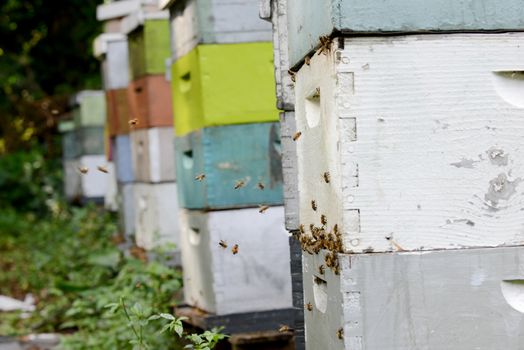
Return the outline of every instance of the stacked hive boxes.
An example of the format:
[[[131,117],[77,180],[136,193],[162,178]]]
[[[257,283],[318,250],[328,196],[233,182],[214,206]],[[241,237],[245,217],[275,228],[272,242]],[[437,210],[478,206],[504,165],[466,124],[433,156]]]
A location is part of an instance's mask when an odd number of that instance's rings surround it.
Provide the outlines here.
[[[288,55],[295,74],[296,131],[302,132],[297,142],[300,236],[303,248],[306,343],[309,349],[427,349],[520,348],[524,273],[520,261],[524,255],[521,211],[523,206],[524,143],[518,132],[523,128],[524,37],[523,33],[470,33],[477,31],[507,31],[524,28],[523,11],[517,1],[506,1],[502,7],[496,1],[484,0],[473,6],[468,2],[435,1],[422,4],[417,2],[341,0],[327,4],[315,1],[287,0]],[[451,34],[414,34],[429,31],[455,33]]]
[[[165,78],[165,61],[169,56],[169,32],[167,12],[158,12],[156,2],[151,2],[150,6],[145,5],[122,19],[122,32],[127,35],[130,81],[127,90],[130,118],[128,123],[130,127],[129,140],[133,178],[134,182],[133,199],[135,214],[135,239],[137,245],[147,250],[169,243],[178,244],[178,216],[172,214],[178,211],[176,192],[173,141],[173,123],[170,87]]]
[[[292,235],[289,240],[290,244],[293,304],[295,312],[294,331],[296,349],[301,350],[305,348],[304,329],[304,311],[302,269],[302,258],[300,245],[296,238],[299,230],[299,221],[298,208],[299,199],[297,169],[296,142],[301,135],[296,132],[294,109],[295,105],[294,86],[293,78],[289,71],[287,23],[287,0],[260,0],[260,17],[271,22],[273,30],[274,71],[276,87],[277,106],[280,111],[280,119],[282,150],[282,165],[284,185],[285,224],[286,228]]]
[[[176,140],[175,144],[178,196],[182,210],[180,214],[182,231],[181,237],[185,300],[190,305],[217,315],[288,309],[291,305],[288,238],[283,225],[281,151],[278,113],[275,108],[270,25],[258,19],[258,5],[256,0],[239,2],[176,0],[165,2],[164,6],[170,9],[172,64],[171,72]]]
[[[97,168],[106,169],[107,163],[105,155],[104,141],[105,101],[102,91],[87,91],[78,92],[71,100],[72,116],[72,121],[61,122],[60,129],[63,135],[64,181],[64,190],[67,198],[72,201],[80,202],[91,201],[103,203],[108,187],[107,174]]]
[[[121,23],[123,17],[140,8],[140,4],[136,1],[120,1],[98,6],[97,11],[97,19],[105,22],[105,32],[96,38],[94,44],[94,53],[101,61],[102,78],[105,92],[107,110],[106,127],[109,133],[111,154],[114,165],[118,191],[118,205],[120,230],[128,237],[133,237],[135,230],[134,191],[134,176],[132,168],[131,147],[129,132],[130,131],[129,122],[131,118],[127,90],[129,83],[129,66],[127,37],[121,33]]]

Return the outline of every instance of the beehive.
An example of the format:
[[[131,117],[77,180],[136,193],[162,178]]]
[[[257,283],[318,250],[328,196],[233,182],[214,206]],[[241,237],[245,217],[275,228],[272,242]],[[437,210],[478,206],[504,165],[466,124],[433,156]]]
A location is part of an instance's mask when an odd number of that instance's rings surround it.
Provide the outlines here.
[[[131,82],[128,88],[128,98],[131,116],[131,119],[136,119],[137,123],[133,128],[138,129],[169,126],[172,130],[173,121],[172,112],[173,109],[171,101],[171,91],[169,83],[162,73],[157,75],[151,75],[140,78]]]
[[[131,141],[129,135],[120,135],[115,137],[113,141],[114,147],[113,146],[115,168],[117,179],[119,183],[129,183],[135,181],[135,176],[133,170],[132,160]]]
[[[130,129],[130,120],[134,119],[130,107],[128,92],[128,87],[121,89],[109,90],[105,92],[106,96],[107,116],[106,121],[109,128],[109,132],[111,136],[122,135],[128,134]]]
[[[173,132],[171,127],[165,127],[161,128],[141,129],[130,132],[133,172],[136,180],[140,182],[149,182],[153,183],[160,182],[167,182],[175,180],[175,163],[173,145],[174,141]]]
[[[79,157],[76,171],[79,172],[79,168],[87,168],[88,170],[86,174],[81,174],[80,179],[80,197],[85,200],[91,200],[98,201],[102,203],[107,191],[107,180],[108,174],[105,173],[98,170],[98,166],[107,167],[107,161],[104,154],[100,155],[87,155]]]
[[[120,33],[105,33],[98,36],[94,42],[94,50],[95,54],[102,62],[101,66],[102,70],[102,77],[104,90],[109,90],[126,88],[129,83],[129,62],[127,38],[126,36]]]
[[[118,195],[119,215],[119,226],[120,230],[126,237],[130,238],[134,236],[135,232],[135,227],[136,205],[134,201],[136,184],[134,183],[118,183],[118,189],[119,197]]]
[[[104,125],[106,117],[106,110],[104,94],[102,91],[85,90],[72,97],[71,102],[71,106],[73,110],[73,116],[76,128],[94,126],[98,126],[100,127]]]

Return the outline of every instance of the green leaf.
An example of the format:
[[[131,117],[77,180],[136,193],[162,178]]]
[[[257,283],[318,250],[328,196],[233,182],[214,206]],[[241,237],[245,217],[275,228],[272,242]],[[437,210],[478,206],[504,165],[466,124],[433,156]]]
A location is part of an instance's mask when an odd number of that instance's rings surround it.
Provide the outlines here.
[[[176,320],[176,319],[173,315],[166,313],[161,313],[159,316],[165,319],[169,320],[173,321],[171,320]]]

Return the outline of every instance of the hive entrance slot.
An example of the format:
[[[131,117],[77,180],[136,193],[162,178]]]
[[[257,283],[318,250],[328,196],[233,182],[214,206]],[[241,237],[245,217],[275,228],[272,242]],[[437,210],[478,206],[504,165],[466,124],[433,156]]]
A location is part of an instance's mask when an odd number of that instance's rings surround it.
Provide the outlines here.
[[[183,157],[182,162],[185,169],[190,169],[192,168],[194,163],[193,156],[193,152],[194,151],[191,150],[183,152]]]

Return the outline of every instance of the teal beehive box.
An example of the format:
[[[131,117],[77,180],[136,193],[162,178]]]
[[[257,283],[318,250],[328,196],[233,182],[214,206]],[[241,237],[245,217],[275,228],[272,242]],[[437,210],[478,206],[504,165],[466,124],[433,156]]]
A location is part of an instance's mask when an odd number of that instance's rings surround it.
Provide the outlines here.
[[[255,123],[204,128],[184,136],[175,138],[176,166],[176,176],[179,183],[178,190],[179,202],[182,207],[190,209],[223,209],[249,207],[255,207],[261,205],[279,205],[283,203],[282,186],[282,176],[279,123]]]
[[[287,14],[288,43],[290,66],[294,66],[302,61],[306,55],[320,45],[319,37],[329,35],[387,34],[437,32],[471,32],[494,31],[521,31],[524,27],[524,7],[522,1],[518,0],[433,0],[429,1],[415,0],[384,0],[380,1],[358,0],[332,0],[328,1],[314,0],[278,0],[278,6],[286,9],[282,12]]]
[[[78,93],[71,98],[71,105],[75,128],[88,127],[92,126],[103,127],[106,119],[106,103],[104,91],[85,90]]]
[[[77,137],[77,133],[75,131],[75,124],[71,119],[66,121],[61,121],[58,126],[58,129],[61,134],[62,138],[62,156],[64,160],[71,160],[76,158],[79,154]]]

